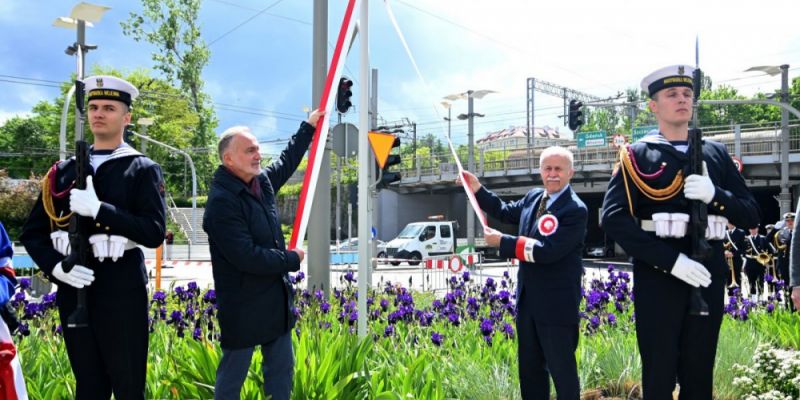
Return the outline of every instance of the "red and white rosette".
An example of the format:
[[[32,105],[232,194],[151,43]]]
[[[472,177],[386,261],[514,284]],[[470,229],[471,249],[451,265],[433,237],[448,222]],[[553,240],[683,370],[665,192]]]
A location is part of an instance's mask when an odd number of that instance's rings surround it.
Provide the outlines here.
[[[539,233],[543,236],[548,236],[555,233],[558,228],[559,222],[555,216],[551,214],[546,214],[539,218],[538,223],[538,229]]]

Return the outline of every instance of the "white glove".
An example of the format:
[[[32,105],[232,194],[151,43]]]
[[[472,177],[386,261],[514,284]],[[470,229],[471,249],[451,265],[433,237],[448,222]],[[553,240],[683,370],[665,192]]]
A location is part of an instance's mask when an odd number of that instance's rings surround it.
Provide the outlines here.
[[[703,176],[695,174],[690,175],[685,179],[684,186],[684,195],[687,199],[703,201],[706,205],[711,202],[715,194],[715,187],[708,175],[705,160],[703,163]]]
[[[54,247],[57,251],[66,257],[70,254],[71,247],[70,245],[68,232],[59,230],[55,230],[57,231],[52,232],[50,236]]]
[[[118,258],[122,257],[124,254],[126,246],[128,239],[123,236],[115,235],[110,235],[108,243],[109,255],[112,259],[112,261],[116,262]]]
[[[108,242],[109,236],[105,234],[97,234],[90,236],[89,241],[92,246],[94,256],[101,262],[107,257],[109,257],[109,247],[110,247]]]
[[[709,286],[711,282],[711,276],[707,269],[701,264],[691,259],[681,252],[671,271],[670,271],[672,275],[684,281],[690,285],[696,287],[702,286],[705,287]]]
[[[61,262],[58,262],[52,272],[53,276],[57,278],[60,281],[76,288],[81,289],[90,285],[94,280],[94,271],[81,265],[76,265],[71,269],[69,273],[64,272]]]
[[[70,190],[70,210],[82,216],[96,218],[100,208],[101,204],[96,194],[93,184],[93,180],[92,176],[87,176],[86,181],[86,190],[74,189]]]

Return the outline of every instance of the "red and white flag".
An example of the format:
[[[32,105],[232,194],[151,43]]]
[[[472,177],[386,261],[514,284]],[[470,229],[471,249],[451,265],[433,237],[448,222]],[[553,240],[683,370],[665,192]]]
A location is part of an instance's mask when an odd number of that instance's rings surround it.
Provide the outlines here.
[[[0,400],[27,400],[28,396],[21,368],[20,359],[8,328],[5,322],[0,319]]]
[[[327,140],[329,123],[335,101],[334,91],[338,89],[338,82],[341,76],[346,54],[345,49],[348,39],[352,37],[355,24],[354,12],[360,0],[349,0],[347,6],[326,80],[325,86],[319,108],[327,112],[318,122],[309,153],[309,160],[300,195],[291,238],[287,249],[302,248],[307,227],[324,151],[324,147]]]

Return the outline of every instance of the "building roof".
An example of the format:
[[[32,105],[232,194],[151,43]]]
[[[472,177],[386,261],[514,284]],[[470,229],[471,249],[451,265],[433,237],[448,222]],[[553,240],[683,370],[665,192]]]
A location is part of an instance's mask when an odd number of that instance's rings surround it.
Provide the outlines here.
[[[520,126],[513,126],[499,131],[491,132],[476,141],[477,144],[485,144],[503,139],[514,138],[527,138],[527,128]],[[536,137],[543,138],[552,138],[556,139],[560,138],[560,133],[559,131],[548,126],[543,127],[534,127],[533,129]]]

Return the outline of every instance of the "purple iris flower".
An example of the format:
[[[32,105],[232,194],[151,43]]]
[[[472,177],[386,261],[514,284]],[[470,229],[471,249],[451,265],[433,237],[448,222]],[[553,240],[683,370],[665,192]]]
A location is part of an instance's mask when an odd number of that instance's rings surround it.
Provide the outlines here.
[[[166,300],[166,293],[163,291],[159,290],[154,293],[152,299],[155,302],[159,304],[165,304]]]
[[[387,325],[384,331],[384,337],[388,337],[393,336],[395,332],[395,328],[394,325],[390,324],[388,325]]]
[[[494,330],[494,323],[492,319],[483,319],[483,320],[480,325],[480,328],[481,332],[484,336],[488,336],[491,335]]]
[[[29,278],[21,278],[19,282],[20,288],[20,290],[25,290],[31,287],[31,279]]]
[[[202,299],[204,302],[212,304],[216,304],[216,294],[214,289],[209,289],[204,295]]]
[[[514,328],[513,328],[511,324],[508,323],[504,323],[502,328],[501,330],[505,336],[509,339],[513,339],[515,334]]]
[[[434,331],[431,335],[431,340],[434,345],[439,346],[442,344],[444,337],[443,335],[439,333]]]
[[[458,314],[454,313],[450,313],[448,316],[448,318],[449,322],[455,326],[459,326],[460,324],[460,318]]]

